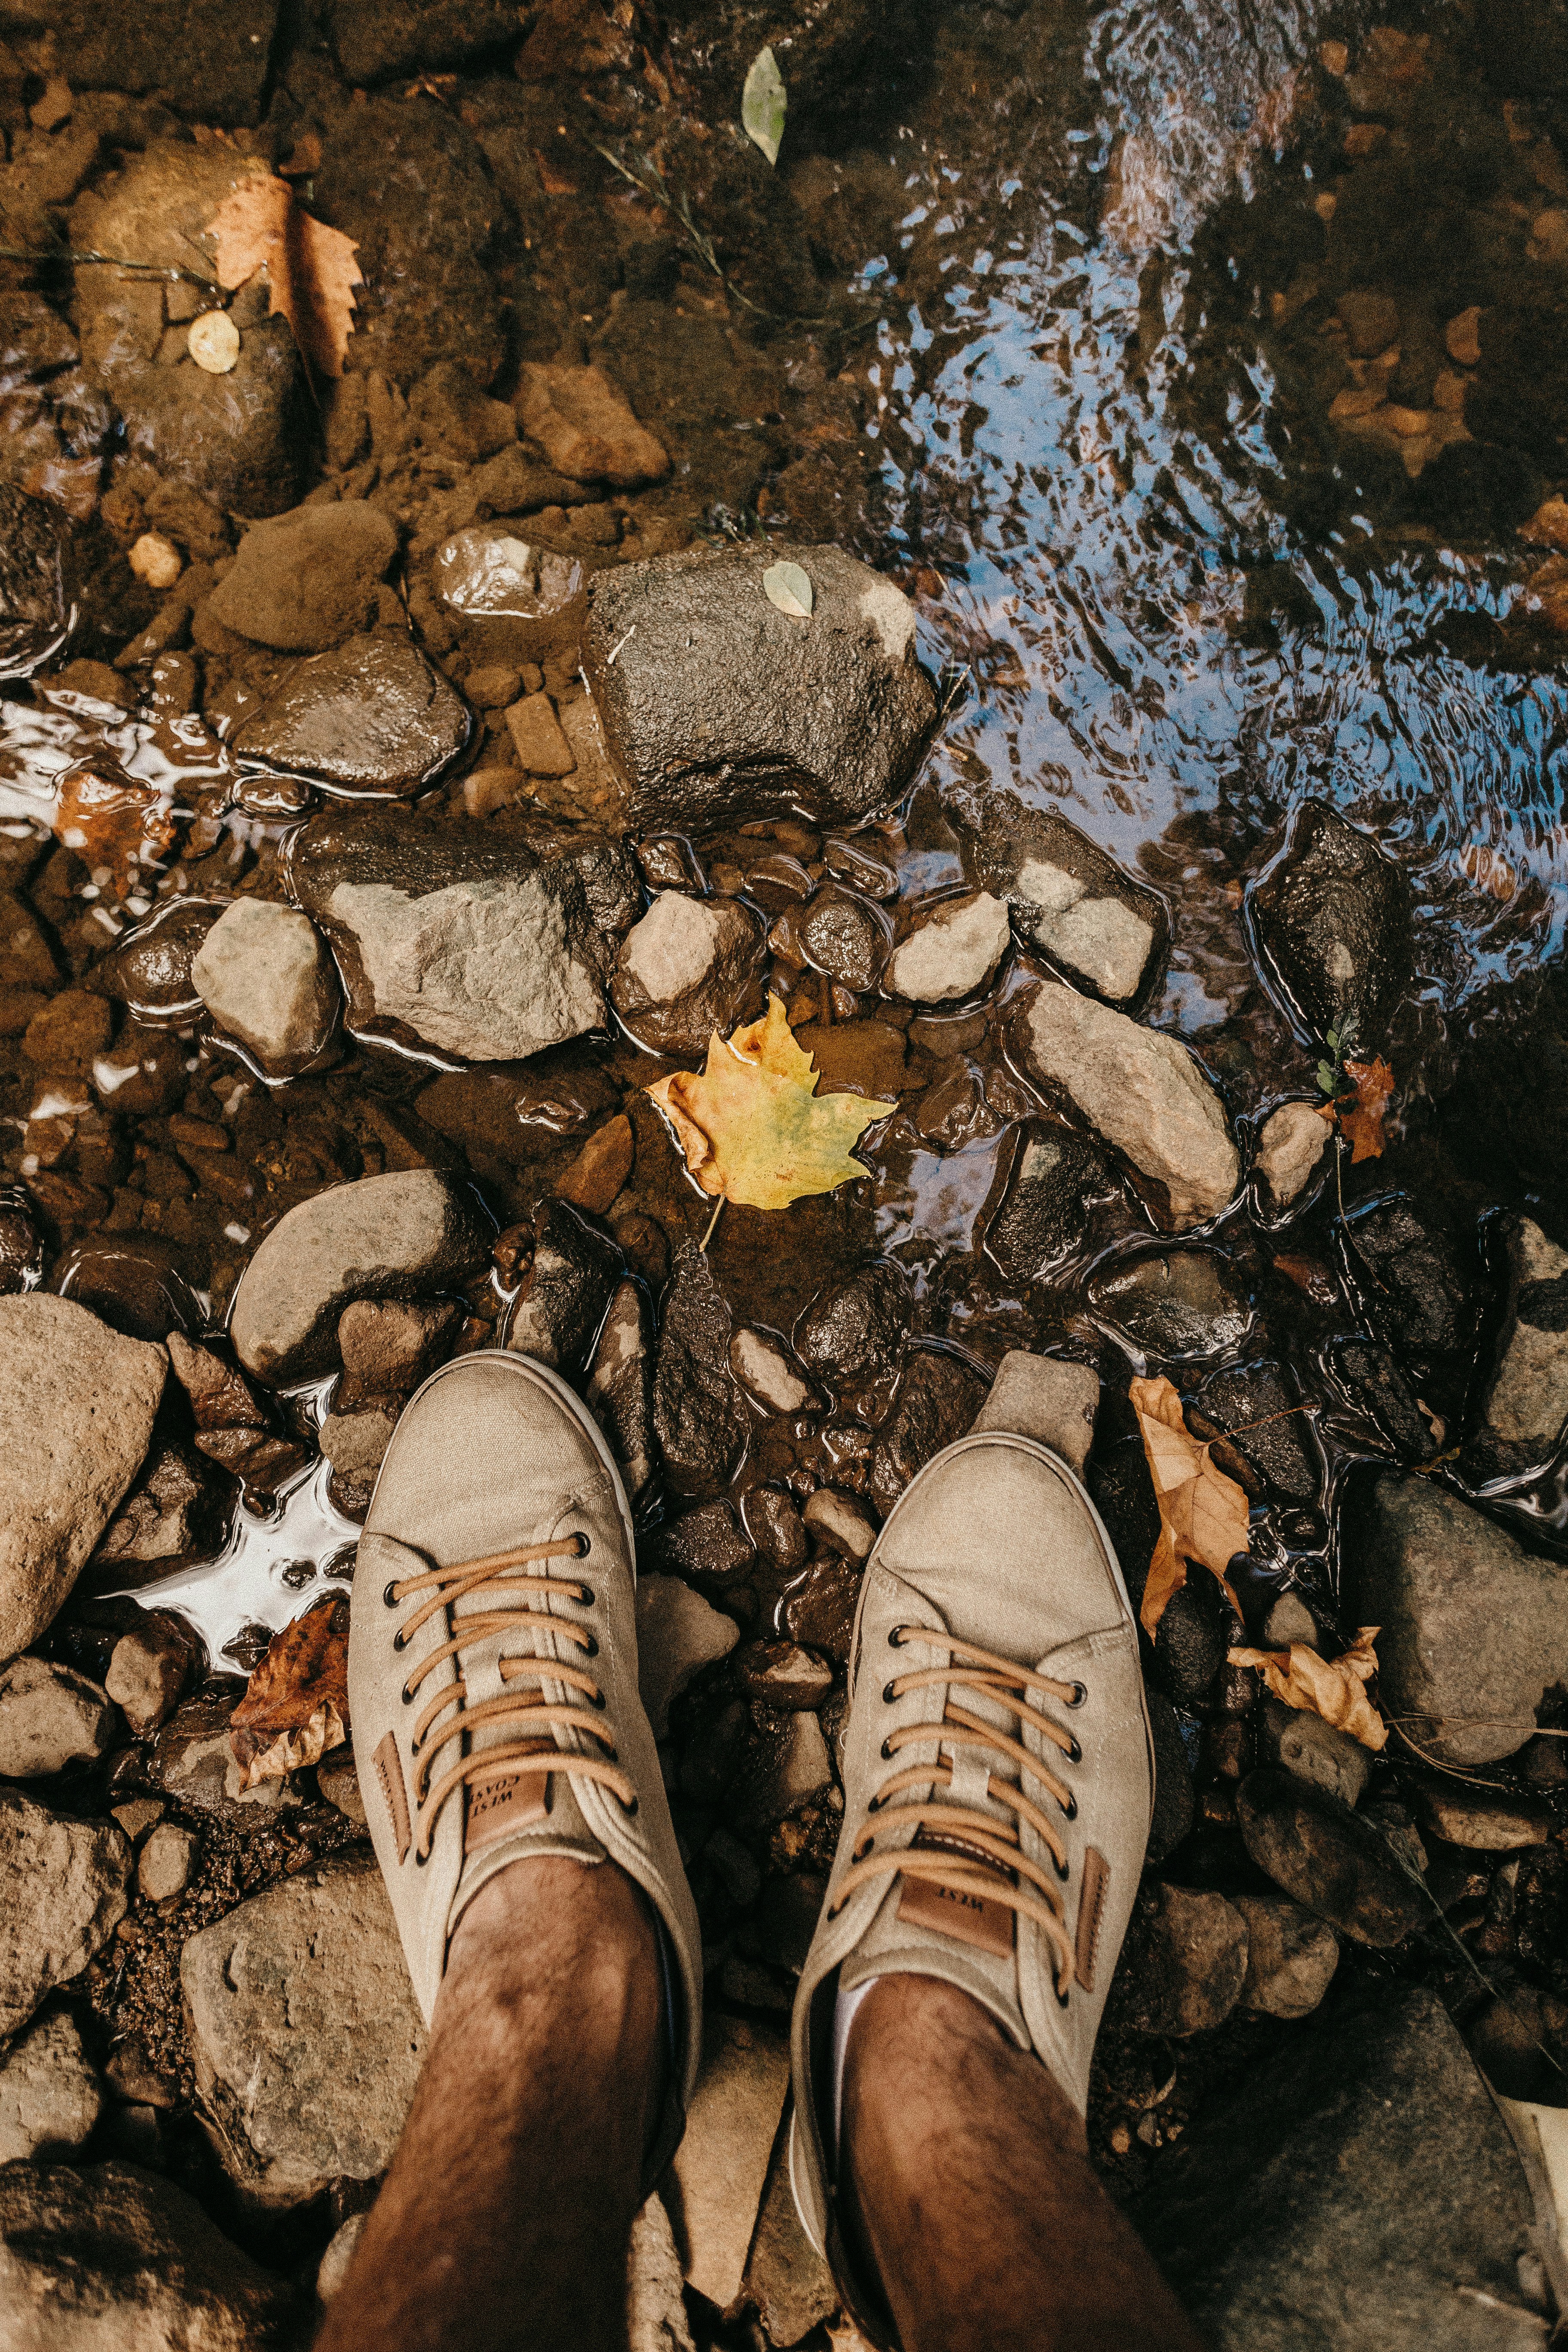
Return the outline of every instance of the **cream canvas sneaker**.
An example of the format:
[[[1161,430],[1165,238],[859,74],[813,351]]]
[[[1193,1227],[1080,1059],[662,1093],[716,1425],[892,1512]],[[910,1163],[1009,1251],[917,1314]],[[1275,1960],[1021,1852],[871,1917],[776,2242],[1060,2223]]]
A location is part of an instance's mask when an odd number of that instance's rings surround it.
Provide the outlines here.
[[[1093,2045],[1139,1883],[1152,1812],[1152,1756],[1133,1614],[1110,1539],[1080,1482],[1045,1444],[993,1430],[966,1437],[928,1464],[898,1501],[870,1556],[855,1621],[845,1758],[845,1820],[825,1904],[794,2008],[792,2179],[803,2223],[865,2332],[889,2342],[891,2326],[874,2283],[852,2275],[836,2221],[837,2100],[844,2037],[840,2000],[880,1973],[914,1972],[942,1978],[981,2002],[1018,2048],[1034,2051],[1083,2114]]]
[[[593,1867],[613,1859],[643,1888],[659,1920],[671,2043],[668,2097],[648,2162],[652,2179],[678,2144],[700,2049],[700,1928],[679,1854],[651,1728],[637,1693],[633,1528],[621,1479],[596,1425],[560,1376],[521,1353],[490,1349],[458,1357],[425,1381],[403,1412],[380,1470],[358,1551],[348,1654],[351,1717],[365,1808],[418,2000],[428,2021],[442,1980],[449,1940],[468,1903],[492,1874],[527,1855],[566,1855]]]

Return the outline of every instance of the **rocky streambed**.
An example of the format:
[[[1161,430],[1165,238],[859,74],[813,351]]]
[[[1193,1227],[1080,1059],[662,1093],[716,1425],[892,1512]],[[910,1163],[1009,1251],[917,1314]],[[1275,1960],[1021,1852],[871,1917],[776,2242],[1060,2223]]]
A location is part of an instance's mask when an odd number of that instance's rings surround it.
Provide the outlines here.
[[[1568,2279],[1497,2095],[1568,2105],[1568,1641],[1558,604],[1566,484],[1550,360],[1565,310],[1568,63],[1537,25],[1310,22],[1135,38],[1123,12],[624,9],[239,8],[170,53],[159,0],[125,21],[42,0],[0,58],[8,258],[0,259],[0,2314],[61,2344],[304,2341],[395,2145],[421,2043],[346,1742],[254,1783],[233,1710],[273,1633],[321,1601],[352,1603],[355,1531],[403,1402],[455,1352],[518,1346],[564,1372],[599,1414],[638,1513],[643,1678],[704,1929],[710,2013],[704,2087],[675,2174],[638,2222],[628,2294],[635,2345],[847,2343],[786,2189],[784,2022],[836,1841],[851,1616],[878,1525],[922,1462],[983,1418],[1041,1426],[1082,1473],[1140,1601],[1162,1528],[1131,1384],[1163,1379],[1248,1519],[1226,1580],[1194,1566],[1144,1648],[1160,1771],[1155,1837],[1093,2087],[1093,2153],[1216,2343],[1544,2345]],[[777,1000],[827,1090],[875,1105],[852,1182],[781,1210],[713,1206],[647,1090]],[[310,382],[264,284],[220,289],[207,224],[258,171],[356,243],[363,280],[343,376]],[[1232,1650],[1337,1657],[1374,1625],[1382,1750],[1277,1697]],[[738,126],[740,79],[771,38],[790,97],[776,172]],[[202,366],[199,320],[233,325],[232,365]]]

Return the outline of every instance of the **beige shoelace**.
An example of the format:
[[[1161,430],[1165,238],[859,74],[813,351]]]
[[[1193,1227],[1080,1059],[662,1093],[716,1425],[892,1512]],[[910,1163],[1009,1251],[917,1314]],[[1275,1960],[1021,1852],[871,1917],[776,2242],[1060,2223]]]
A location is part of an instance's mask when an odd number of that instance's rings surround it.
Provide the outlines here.
[[[1078,1811],[1070,1790],[1037,1754],[953,1698],[953,1692],[984,1693],[1073,1762],[1080,1757],[1079,1742],[1029,1704],[1036,1695],[1074,1708],[1088,1696],[1081,1683],[1064,1683],[1024,1668],[993,1653],[922,1627],[893,1626],[889,1644],[902,1648],[906,1640],[949,1652],[949,1664],[900,1673],[885,1686],[884,1698],[889,1705],[917,1688],[942,1687],[945,1696],[941,1722],[899,1727],[889,1733],[880,1751],[889,1761],[903,1748],[937,1743],[938,1760],[906,1766],[888,1777],[868,1806],[877,1823],[862,1832],[828,1916],[836,1916],[859,1885],[893,1874],[927,1880],[946,1893],[995,1902],[1038,1923],[1052,1948],[1057,1999],[1065,2003],[1074,1974],[1074,1955],[1058,1886],[1021,1850],[1020,1829],[963,1804],[890,1801],[913,1787],[951,1787],[954,1770],[940,1752],[970,1747],[994,1755],[1039,1783],[1071,1821]],[[990,1772],[985,1792],[1035,1831],[1053,1858],[1058,1883],[1068,1875],[1066,1845],[1050,1819],[1016,1782]],[[908,1830],[967,1851],[942,1851],[936,1843],[873,1853],[879,1836]]]
[[[437,1817],[450,1794],[468,1780],[502,1770],[598,1781],[611,1790],[630,1815],[638,1810],[635,1787],[618,1763],[600,1685],[579,1665],[549,1656],[503,1655],[499,1665],[503,1684],[534,1684],[470,1706],[462,1672],[462,1653],[473,1644],[514,1633],[546,1633],[593,1658],[598,1643],[590,1630],[549,1610],[552,1599],[590,1606],[595,1596],[587,1583],[546,1574],[515,1573],[554,1557],[584,1558],[589,1548],[586,1536],[576,1536],[515,1549],[388,1582],[383,1598],[390,1608],[423,1595],[393,1640],[400,1652],[431,1616],[478,1594],[497,1605],[448,1618],[460,1630],[418,1662],[404,1685],[404,1703],[414,1705],[421,1684],[447,1658],[456,1662],[457,1679],[427,1703],[416,1722],[411,1746],[416,1768],[416,1863],[426,1863]],[[519,1736],[463,1755],[431,1787],[431,1769],[440,1753],[481,1724],[499,1725]],[[585,1733],[606,1752],[601,1756],[560,1746],[554,1735],[565,1727]],[[582,1695],[584,1705],[547,1701],[544,1685],[552,1683]],[[449,1709],[453,1719],[436,1728]]]

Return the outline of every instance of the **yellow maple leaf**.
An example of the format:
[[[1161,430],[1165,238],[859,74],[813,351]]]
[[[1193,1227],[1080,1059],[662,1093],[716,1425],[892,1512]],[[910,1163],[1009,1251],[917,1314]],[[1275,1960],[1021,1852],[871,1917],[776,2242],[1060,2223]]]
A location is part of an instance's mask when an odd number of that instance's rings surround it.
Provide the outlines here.
[[[1268,1688],[1283,1703],[1298,1710],[1312,1712],[1376,1752],[1385,1746],[1388,1731],[1367,1696],[1365,1685],[1378,1670],[1373,1643],[1381,1628],[1361,1627],[1352,1648],[1334,1660],[1326,1660],[1306,1645],[1292,1643],[1288,1651],[1272,1653],[1252,1648],[1231,1648],[1227,1654],[1230,1664],[1261,1669]]]
[[[866,1129],[898,1107],[841,1092],[816,1097],[815,1065],[791,1032],[783,1003],[771,994],[766,1017],[737,1029],[728,1042],[713,1032],[702,1073],[675,1072],[647,1090],[670,1120],[690,1171],[705,1192],[762,1209],[781,1209],[804,1195],[826,1192],[868,1171],[848,1154]]]
[[[1168,1601],[1186,1580],[1187,1563],[1194,1560],[1213,1571],[1233,1607],[1238,1605],[1226,1574],[1231,1559],[1249,1547],[1248,1500],[1243,1489],[1213,1464],[1209,1444],[1195,1439],[1185,1426],[1179,1394],[1167,1378],[1133,1379],[1129,1387],[1160,1512],[1161,1532],[1151,1561],[1140,1612],[1141,1622],[1152,1639]]]
[[[292,187],[283,179],[258,171],[239,180],[206,226],[216,249],[216,273],[222,286],[237,289],[265,267],[269,289],[269,316],[286,316],[301,355],[319,374],[342,377],[354,305],[353,287],[363,282],[355,259],[355,241],[319,222],[298,206]]]

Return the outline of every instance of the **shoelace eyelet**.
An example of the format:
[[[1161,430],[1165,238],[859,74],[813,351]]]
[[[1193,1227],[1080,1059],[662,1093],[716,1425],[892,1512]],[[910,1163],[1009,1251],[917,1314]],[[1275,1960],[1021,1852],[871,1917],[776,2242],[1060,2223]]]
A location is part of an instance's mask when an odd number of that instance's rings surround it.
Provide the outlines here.
[[[1057,1989],[1056,1997],[1058,2008],[1064,2011],[1069,2007],[1069,1994]]]
[[[1078,1740],[1074,1738],[1070,1748],[1067,1752],[1067,1760],[1075,1764],[1081,1762],[1082,1759],[1082,1751],[1081,1747]]]
[[[896,1649],[903,1646],[901,1628],[896,1626],[889,1629],[888,1636],[888,1645]]]
[[[1068,1822],[1076,1821],[1078,1814],[1078,1809],[1076,1799],[1069,1795],[1067,1805],[1062,1809],[1064,1817]]]
[[[401,1629],[394,1636],[392,1645],[395,1653],[401,1653],[406,1645],[405,1635]]]
[[[1088,1695],[1087,1687],[1080,1682],[1076,1682],[1074,1687],[1073,1696],[1066,1702],[1067,1706],[1075,1709],[1081,1706],[1086,1702]]]
[[[388,1580],[384,1590],[384,1605],[389,1608],[397,1606],[396,1580]]]
[[[599,1654],[599,1644],[595,1636],[590,1633],[584,1654],[588,1658],[596,1657]]]
[[[1055,1861],[1054,1865],[1058,1878],[1061,1883],[1065,1884],[1068,1881],[1070,1874],[1070,1864],[1065,1861]]]
[[[584,1584],[578,1587],[579,1603],[585,1608],[595,1606],[595,1595],[593,1588]]]
[[[597,1711],[603,1711],[606,1705],[605,1695],[601,1691],[596,1690],[592,1696],[589,1704]]]
[[[894,1753],[888,1739],[884,1739],[880,1750],[880,1754],[883,1760],[891,1760]]]
[[[640,1800],[634,1794],[629,1803],[623,1806],[623,1810],[628,1819],[636,1817],[640,1810]],[[616,1760],[612,1750],[612,1760]]]
[[[592,1538],[584,1531],[578,1531],[575,1538],[578,1547],[577,1557],[581,1559],[589,1556],[592,1547]]]
[[[886,1684],[882,1694],[883,1703],[889,1705],[896,1703],[898,1696],[894,1682],[890,1680]]]
[[[401,1692],[401,1703],[405,1706],[412,1705],[415,1701],[416,1694],[410,1689],[405,1681]]]
[[[422,1868],[426,1865],[430,1858],[429,1853],[416,1846],[415,1853],[416,1866]]]

